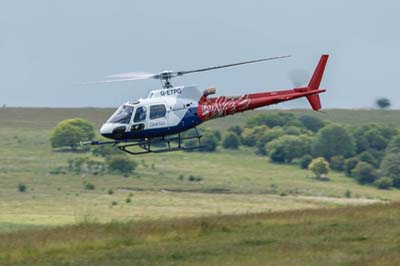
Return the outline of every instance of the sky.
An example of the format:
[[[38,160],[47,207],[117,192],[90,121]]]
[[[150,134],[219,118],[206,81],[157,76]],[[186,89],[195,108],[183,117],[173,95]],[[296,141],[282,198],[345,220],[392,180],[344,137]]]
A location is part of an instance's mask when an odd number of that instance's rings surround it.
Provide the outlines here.
[[[291,1],[287,0],[273,1],[252,0],[242,1],[224,0],[180,1],[92,0],[80,1],[76,0],[62,1],[46,0],[24,1],[15,0],[0,2],[0,105],[40,107],[114,107],[124,102],[146,96],[150,90],[161,88],[158,80],[149,80],[121,83],[94,85],[80,85],[86,81],[101,80],[105,76],[117,73],[136,71],[158,72],[164,70],[186,70],[261,58],[292,54],[290,58],[184,76],[173,80],[174,85],[197,85],[202,88],[215,87],[218,95],[232,95],[292,88],[289,73],[300,70],[311,75],[321,54],[328,53],[330,57],[322,84],[327,91],[321,97],[324,108],[371,108],[378,97],[388,97],[392,103],[392,108],[400,109],[400,91],[398,78],[400,74],[400,36],[398,28],[400,24],[400,1],[319,1],[315,0]],[[280,108],[302,108],[307,106],[306,100],[299,100],[281,104]]]

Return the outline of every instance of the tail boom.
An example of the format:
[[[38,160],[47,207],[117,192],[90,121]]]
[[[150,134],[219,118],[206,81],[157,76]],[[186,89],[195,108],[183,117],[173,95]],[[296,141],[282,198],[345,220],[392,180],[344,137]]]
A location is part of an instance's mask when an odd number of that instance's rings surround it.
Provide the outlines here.
[[[327,91],[319,88],[319,87],[328,58],[328,55],[322,55],[320,60],[308,85],[309,86],[296,88],[290,90],[286,90],[270,92],[247,94],[237,97],[228,97],[222,96],[214,98],[208,98],[204,96],[200,99],[198,107],[197,114],[202,121],[246,111],[270,105],[303,97],[306,97],[310,104],[313,110],[317,111],[321,109],[321,104],[319,94]]]

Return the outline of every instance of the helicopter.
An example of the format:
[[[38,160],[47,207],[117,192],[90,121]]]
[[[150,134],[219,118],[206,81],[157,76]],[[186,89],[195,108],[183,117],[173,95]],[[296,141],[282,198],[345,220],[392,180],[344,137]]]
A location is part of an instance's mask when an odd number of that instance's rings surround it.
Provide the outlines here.
[[[136,72],[123,73],[109,76],[104,80],[89,83],[94,84],[121,82],[148,79],[157,79],[161,81],[161,89],[150,91],[146,98],[123,103],[101,127],[99,132],[102,136],[112,140],[108,141],[101,141],[93,140],[80,143],[83,145],[113,145],[125,152],[135,155],[149,153],[156,153],[192,149],[197,149],[203,147],[201,140],[202,135],[197,131],[197,126],[209,120],[239,113],[258,108],[299,98],[306,97],[313,110],[318,111],[322,108],[319,95],[327,90],[319,88],[329,55],[323,54],[307,86],[292,88],[294,89],[267,92],[244,94],[240,96],[226,97],[227,96],[208,97],[216,93],[216,88],[208,88],[202,91],[198,86],[175,86],[171,85],[171,79],[188,74],[253,63],[280,59],[290,57],[290,55],[267,58],[224,65],[185,71],[163,71],[158,73]],[[187,146],[184,141],[189,139],[195,139],[197,143],[193,146]],[[183,134],[190,130],[194,131],[194,134]]]

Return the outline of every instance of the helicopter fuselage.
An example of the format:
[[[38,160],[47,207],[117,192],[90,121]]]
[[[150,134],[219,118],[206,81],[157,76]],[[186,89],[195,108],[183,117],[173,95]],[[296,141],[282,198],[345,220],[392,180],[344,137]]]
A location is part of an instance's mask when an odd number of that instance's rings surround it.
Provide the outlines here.
[[[158,90],[151,91],[147,98],[122,104],[100,129],[100,132],[104,137],[116,140],[126,140],[149,139],[173,135],[195,127],[208,120],[250,110],[269,105],[304,97],[305,96],[314,110],[319,110],[321,106],[319,94],[325,91],[319,87],[328,57],[327,55],[323,55],[320,60],[310,81],[307,86],[285,90],[258,93],[246,94],[236,97],[228,97],[222,96],[210,98],[208,96],[215,93],[215,88],[207,89],[202,92],[197,86],[187,86],[169,87]]]

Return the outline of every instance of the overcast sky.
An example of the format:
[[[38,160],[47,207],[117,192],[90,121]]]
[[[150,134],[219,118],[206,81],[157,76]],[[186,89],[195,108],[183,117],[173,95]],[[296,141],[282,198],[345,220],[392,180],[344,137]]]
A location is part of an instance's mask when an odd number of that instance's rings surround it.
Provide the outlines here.
[[[400,15],[400,5],[398,1],[319,1],[315,0],[291,1],[286,0],[274,1],[251,0],[243,1],[222,0],[180,1],[123,1],[79,0],[58,1],[50,0],[20,1],[16,0],[0,2],[0,103],[9,106],[60,106],[65,107],[94,106],[105,107],[116,106],[125,101],[146,96],[149,90],[160,88],[159,82],[155,80],[139,81],[121,84],[81,86],[79,82],[101,80],[104,76],[121,72],[140,71],[156,72],[167,69],[182,70],[232,63],[237,61],[292,54],[292,58],[209,72],[190,75],[173,80],[175,85],[198,84],[201,88],[216,86],[218,95],[229,95],[292,88],[288,75],[289,71],[301,69],[311,74],[322,53],[329,53],[330,57],[322,85],[328,91],[321,97],[325,108],[371,108],[376,98],[385,97],[391,99],[394,108],[400,108],[399,64],[400,60]],[[281,104],[283,108],[305,107],[303,99],[290,103]]]

